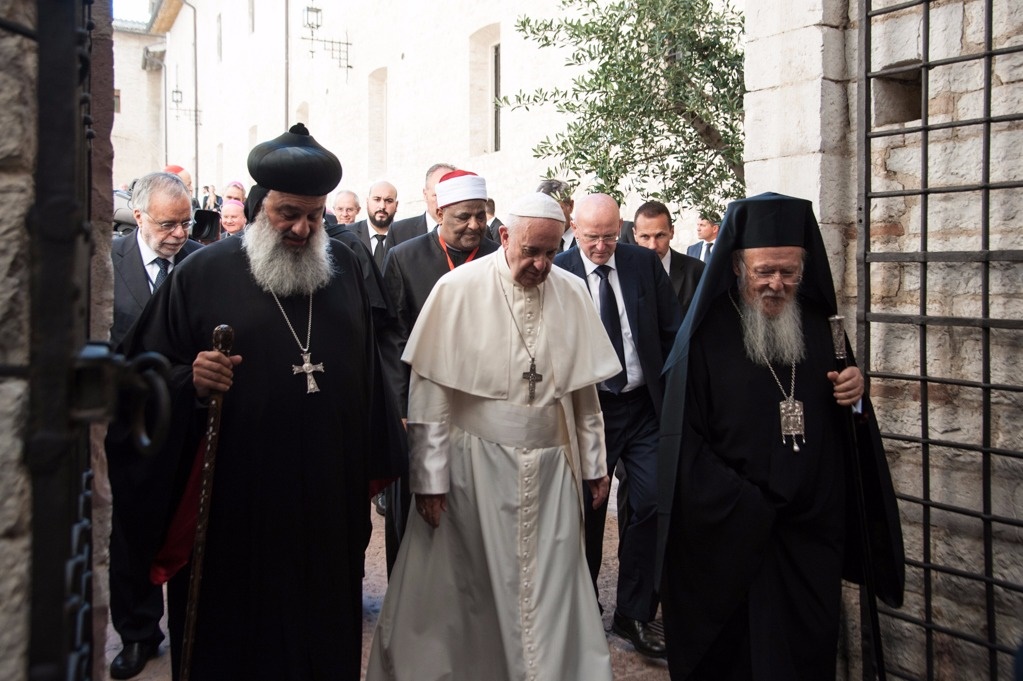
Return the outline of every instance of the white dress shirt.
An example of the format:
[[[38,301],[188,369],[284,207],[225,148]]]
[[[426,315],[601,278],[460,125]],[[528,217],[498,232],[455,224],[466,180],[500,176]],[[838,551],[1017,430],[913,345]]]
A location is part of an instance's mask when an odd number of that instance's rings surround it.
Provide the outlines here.
[[[159,266],[156,261],[162,257],[151,248],[149,246],[141,236],[139,228],[135,232],[142,260],[147,274],[150,291],[153,292],[156,279],[160,271]],[[170,274],[174,267],[174,257],[166,258],[169,262],[167,273]]]
[[[611,270],[607,277],[616,298],[622,332],[627,382],[622,392],[628,392],[645,384],[642,368],[639,359],[635,341],[631,329],[626,311],[624,297],[617,274],[615,258],[613,254],[606,264]],[[580,254],[586,273],[586,279],[591,297],[599,315],[600,307],[599,289],[600,277],[596,272],[597,265],[590,261],[580,249]]]

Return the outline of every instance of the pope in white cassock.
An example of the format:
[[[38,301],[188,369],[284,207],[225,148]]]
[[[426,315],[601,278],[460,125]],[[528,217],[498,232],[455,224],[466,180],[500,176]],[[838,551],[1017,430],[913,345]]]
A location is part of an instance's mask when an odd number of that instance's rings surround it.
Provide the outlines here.
[[[419,514],[412,517],[395,565],[372,645],[366,680],[611,680],[609,651],[583,551],[582,484],[589,485],[597,506],[607,497],[609,482],[605,467],[603,421],[595,385],[621,371],[620,365],[582,280],[551,265],[564,229],[564,214],[555,200],[540,193],[525,196],[512,206],[508,223],[500,228],[502,250],[453,270],[438,281],[414,327],[402,359],[412,367],[409,406],[410,481]]]

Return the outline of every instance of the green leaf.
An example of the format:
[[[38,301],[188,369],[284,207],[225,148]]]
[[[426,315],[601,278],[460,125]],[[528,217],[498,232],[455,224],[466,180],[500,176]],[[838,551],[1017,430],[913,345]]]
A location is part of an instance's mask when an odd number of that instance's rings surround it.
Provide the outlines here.
[[[541,47],[565,48],[567,66],[582,66],[587,70],[574,78],[568,88],[540,89],[503,98],[500,105],[526,109],[530,106],[551,106],[570,117],[563,131],[538,141],[533,150],[534,156],[552,161],[548,172],[570,180],[592,175],[594,188],[621,198],[623,191],[642,188],[649,197],[703,209],[717,209],[723,201],[744,195],[743,152],[743,17],[727,1],[722,5],[708,0],[560,0],[562,16],[553,18],[519,17],[515,29]]]

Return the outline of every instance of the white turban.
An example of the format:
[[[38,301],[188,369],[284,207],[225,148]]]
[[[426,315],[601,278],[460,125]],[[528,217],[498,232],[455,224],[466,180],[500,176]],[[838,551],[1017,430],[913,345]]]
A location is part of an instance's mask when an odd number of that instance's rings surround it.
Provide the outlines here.
[[[436,185],[437,203],[439,209],[455,203],[470,200],[486,200],[487,194],[485,179],[471,172],[463,170],[455,170],[444,175]]]
[[[565,214],[560,204],[547,193],[535,192],[523,196],[515,200],[508,211],[508,215],[527,218],[543,218],[552,219],[564,224],[565,220]]]

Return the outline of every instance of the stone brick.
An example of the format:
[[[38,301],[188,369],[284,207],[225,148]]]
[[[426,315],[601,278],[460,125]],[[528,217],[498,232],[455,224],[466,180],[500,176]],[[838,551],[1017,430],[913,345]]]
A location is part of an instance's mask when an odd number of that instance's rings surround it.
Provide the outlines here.
[[[0,36],[0,60],[5,66],[0,72],[0,91],[4,103],[0,108],[0,128],[6,132],[0,139],[0,167],[17,168],[31,168],[36,139],[35,96],[35,43],[26,38],[4,32]],[[32,24],[23,18],[22,23]]]
[[[0,537],[0,677],[6,681],[21,681],[26,678],[29,629],[29,559],[31,548],[29,535],[25,534],[17,537]]]
[[[872,51],[870,57],[870,69],[874,71],[921,60],[921,22],[918,8],[893,13],[874,19],[872,25]]]
[[[803,0],[773,3],[756,0],[746,0],[744,11],[746,18],[746,30],[749,40],[786,32],[796,28],[819,25],[842,26],[846,19],[846,2],[835,2],[827,0]]]
[[[1023,100],[1023,80],[1015,80],[1007,84],[997,86],[992,88],[991,114],[995,116],[1017,113],[1018,103]],[[1020,59],[1023,60],[1023,54]]]
[[[28,532],[30,512],[29,503],[30,494],[28,475],[22,461],[22,441],[24,434],[23,423],[27,417],[28,395],[26,382],[21,380],[7,380],[0,383],[0,419],[3,423],[0,433],[0,538],[21,536]]]
[[[961,2],[949,2],[943,4],[933,3],[929,13],[930,34],[929,45],[929,59],[933,61],[963,54],[964,20],[964,8]]]
[[[982,90],[984,83],[984,67],[981,61],[966,62],[949,64],[932,68],[929,72],[929,86],[931,94],[940,93],[955,94]]]
[[[821,182],[822,155],[818,153],[799,156],[791,156],[762,160],[746,160],[747,193],[751,195],[768,191],[772,191],[813,200],[819,193]]]
[[[27,340],[28,336],[28,300],[25,294],[25,287],[28,277],[28,234],[25,228],[25,220],[33,198],[31,174],[24,172],[16,174],[0,174],[0,204],[5,208],[0,213],[0,239],[6,246],[0,250],[0,362],[16,365],[28,364]]]
[[[871,239],[895,236],[904,236],[905,232],[904,225],[900,222],[876,222],[871,224]]]
[[[992,23],[994,28],[993,47],[999,48],[1011,45],[1019,45],[1020,37],[1023,33],[1023,5],[1018,2],[994,2],[993,7]],[[981,18],[977,21],[978,31],[983,37],[983,11],[984,3],[979,0],[975,0],[969,5]]]
[[[830,27],[815,25],[803,27],[789,32],[769,36],[748,42],[746,46],[746,62],[745,81],[747,89],[751,91],[782,86],[813,79],[843,80],[849,77],[846,67],[845,42],[845,32]],[[779,63],[779,58],[784,59],[784,63]]]
[[[846,132],[848,128],[846,94],[845,86],[831,81],[805,81],[783,87],[748,93],[745,98],[747,140],[744,157],[748,161],[766,158],[791,156],[823,151],[845,153]],[[785,112],[781,117],[777,112]]]

